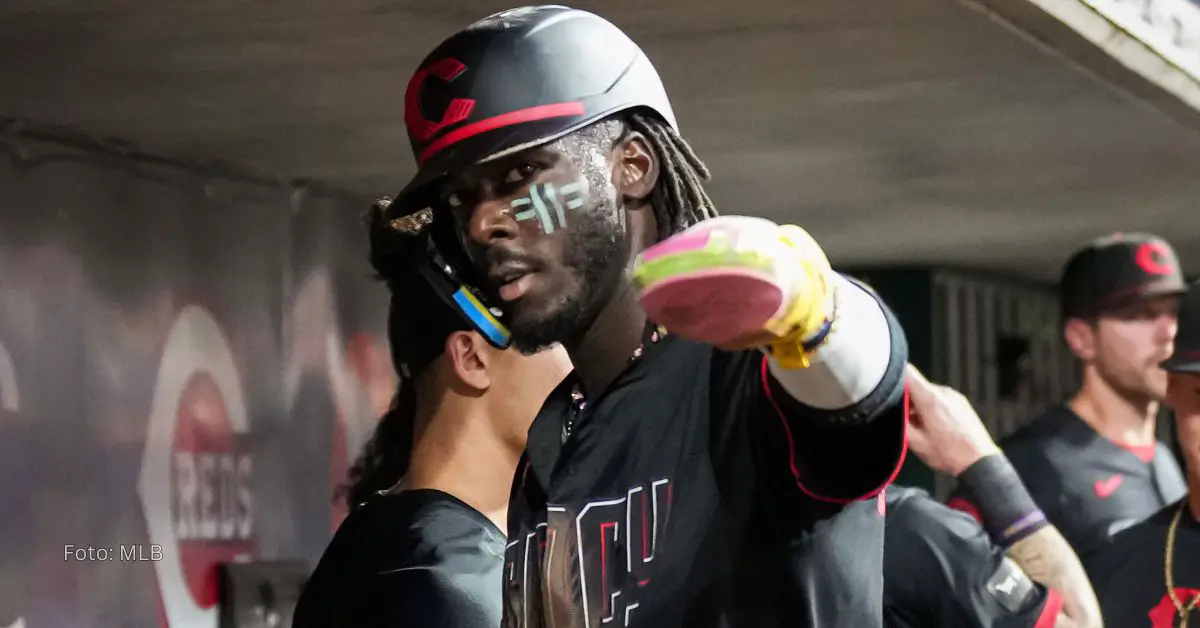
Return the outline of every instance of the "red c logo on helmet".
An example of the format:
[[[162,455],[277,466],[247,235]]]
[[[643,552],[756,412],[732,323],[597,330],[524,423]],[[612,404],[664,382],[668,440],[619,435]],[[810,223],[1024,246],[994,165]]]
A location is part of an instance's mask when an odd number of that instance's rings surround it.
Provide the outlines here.
[[[453,98],[439,121],[433,121],[425,118],[420,108],[420,98],[426,80],[431,76],[448,83],[460,76],[468,68],[461,62],[452,58],[446,58],[433,63],[417,71],[410,80],[405,96],[405,122],[410,134],[422,143],[427,142],[443,129],[466,119],[472,111],[476,101],[468,98]]]
[[[1138,248],[1135,255],[1135,261],[1140,268],[1148,274],[1161,276],[1173,274],[1174,270],[1171,252],[1163,242],[1148,242]]]

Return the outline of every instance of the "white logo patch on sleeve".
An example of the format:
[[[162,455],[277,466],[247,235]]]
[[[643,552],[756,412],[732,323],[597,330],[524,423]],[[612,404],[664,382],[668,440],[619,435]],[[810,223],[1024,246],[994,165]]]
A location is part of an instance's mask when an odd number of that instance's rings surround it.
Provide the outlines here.
[[[1035,590],[1033,583],[1025,572],[1013,561],[1009,558],[1005,557],[985,586],[989,593],[996,598],[1003,607],[1011,612],[1017,612],[1024,607]]]

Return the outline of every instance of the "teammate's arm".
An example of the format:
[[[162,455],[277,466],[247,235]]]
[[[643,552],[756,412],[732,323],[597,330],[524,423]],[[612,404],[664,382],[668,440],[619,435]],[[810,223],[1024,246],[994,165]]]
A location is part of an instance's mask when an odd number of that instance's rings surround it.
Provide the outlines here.
[[[1061,595],[1063,603],[1054,625],[1065,628],[1102,626],[1101,613],[1094,591],[1077,556],[1056,528],[1051,526],[1028,494],[1012,466],[996,446],[968,400],[956,390],[930,383],[918,370],[909,366],[909,390],[913,406],[909,438],[913,452],[932,468],[956,477],[969,495],[988,534],[1029,577]]]
[[[951,626],[958,628],[1050,628],[1059,614],[1063,598],[1054,591],[1036,583],[990,539],[984,529],[966,514],[949,508],[919,489],[892,486],[887,490],[886,533],[884,560],[885,624],[910,627]]]
[[[1057,529],[1050,524],[1009,547],[1007,553],[1032,579],[1063,595],[1063,608],[1054,625],[1058,628],[1072,628],[1099,627],[1103,625],[1099,605],[1089,580],[1078,558]]]

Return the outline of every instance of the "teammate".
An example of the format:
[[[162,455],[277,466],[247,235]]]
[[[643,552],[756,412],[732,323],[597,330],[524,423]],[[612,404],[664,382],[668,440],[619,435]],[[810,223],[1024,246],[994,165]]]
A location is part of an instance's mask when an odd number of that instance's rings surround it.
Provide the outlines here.
[[[337,532],[305,588],[295,613],[295,628],[340,627],[442,626],[492,628],[500,624],[500,591],[507,495],[529,424],[547,393],[571,370],[561,346],[529,356],[492,346],[411,262],[385,253],[386,245],[372,247],[376,270],[387,277],[392,294],[389,333],[394,361],[402,377],[398,396],[354,467],[348,501],[352,511]],[[399,246],[425,251],[420,234]]]
[[[1086,561],[1086,555],[1117,531],[1147,517],[1180,497],[1185,490],[1182,475],[1170,450],[1155,439],[1156,416],[1166,391],[1166,374],[1158,364],[1170,354],[1176,330],[1178,302],[1185,285],[1176,254],[1165,240],[1148,234],[1118,234],[1097,239],[1069,259],[1060,285],[1065,341],[1082,365],[1082,387],[1069,403],[1051,409],[1000,443],[1040,508]],[[970,510],[970,505],[958,498],[950,503]]]
[[[829,270],[823,253],[801,230],[755,221],[763,248],[731,249],[746,221],[719,219],[703,253],[726,260],[741,254],[772,265],[765,274],[783,278],[784,307],[773,329],[714,348],[648,322],[630,275],[647,262],[637,254],[716,213],[701,184],[709,173],[680,135],[660,78],[641,50],[613,25],[590,13],[552,5],[509,10],[470,25],[438,46],[414,74],[405,99],[405,118],[419,170],[393,207],[422,210],[442,250],[464,252],[491,305],[498,305],[518,347],[529,350],[562,341],[577,371],[553,392],[533,424],[510,500],[503,626],[855,626],[881,626],[883,518],[876,497],[895,474],[904,453],[903,372],[908,346],[894,317],[872,294]],[[738,314],[718,308],[675,307],[671,317],[699,324]],[[735,276],[740,267],[717,264],[712,276]]]
[[[1179,313],[1179,332],[1173,356],[1163,365],[1169,373],[1167,403],[1174,409],[1178,435],[1186,464],[1188,492],[1182,498],[1145,520],[1116,535],[1108,548],[1101,552],[1089,569],[1101,600],[1106,624],[1112,627],[1176,628],[1200,625],[1200,507],[1200,283],[1192,284]]]
[[[988,532],[969,516],[941,504],[919,489],[890,486],[886,492],[887,518],[885,549],[885,625],[894,628],[976,627],[1035,628],[1100,627],[1100,608],[1080,561],[1056,529],[1048,524],[964,396],[950,388],[929,383],[918,370],[910,366],[908,379],[912,409],[909,433],[912,452],[930,467],[957,478],[981,497]]]

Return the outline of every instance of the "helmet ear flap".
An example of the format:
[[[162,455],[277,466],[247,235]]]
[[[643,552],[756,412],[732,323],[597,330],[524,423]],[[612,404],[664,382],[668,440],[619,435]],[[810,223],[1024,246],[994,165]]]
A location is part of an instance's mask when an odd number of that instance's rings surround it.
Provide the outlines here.
[[[485,297],[475,286],[482,285],[474,278],[478,276],[458,239],[453,220],[447,215],[435,216],[432,208],[427,207],[407,214],[396,216],[388,211],[392,204],[385,198],[373,204],[368,215],[372,264],[381,278],[387,280],[393,293],[393,301],[407,290],[406,283],[415,279],[432,290],[439,300],[449,307],[493,346],[505,350],[511,343],[511,333],[500,320],[501,311],[487,306]]]
[[[480,277],[469,257],[455,227],[454,221],[446,213],[441,215],[433,223],[429,232],[430,245],[433,249],[432,253],[442,266],[449,266],[442,270],[449,274],[457,280],[475,287],[483,284],[479,281]]]
[[[511,345],[511,333],[503,322],[503,312],[498,308],[489,306],[486,296],[479,289],[482,278],[469,258],[459,238],[453,221],[444,214],[438,220],[434,220],[425,234],[429,261],[420,265],[428,281],[433,285],[442,299],[468,321],[472,327],[496,348],[505,349]]]

